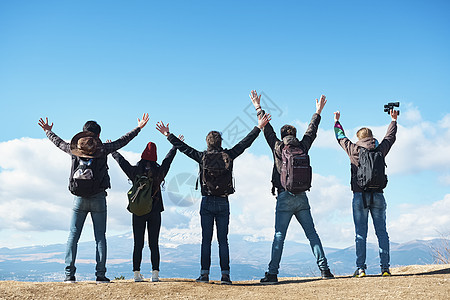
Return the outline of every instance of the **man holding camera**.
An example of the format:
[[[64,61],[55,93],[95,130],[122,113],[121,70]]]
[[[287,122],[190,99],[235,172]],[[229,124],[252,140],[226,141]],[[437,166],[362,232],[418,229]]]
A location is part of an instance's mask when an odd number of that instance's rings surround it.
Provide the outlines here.
[[[369,210],[372,217],[376,235],[378,240],[381,271],[381,276],[390,276],[389,264],[390,260],[389,247],[389,239],[386,227],[386,202],[383,194],[383,190],[388,182],[384,172],[384,158],[387,154],[394,143],[396,139],[398,111],[391,108],[389,112],[392,120],[388,127],[386,135],[380,144],[373,136],[372,131],[368,128],[361,128],[357,133],[358,142],[356,144],[351,142],[345,135],[344,130],[339,121],[340,117],[340,111],[334,113],[335,124],[334,129],[336,138],[341,147],[345,150],[349,157],[351,162],[351,188],[353,192],[353,199],[352,206],[356,237],[355,236],[356,248],[356,263],[357,269],[353,276],[356,277],[366,277],[366,243],[368,228],[368,218]],[[378,184],[368,183],[364,180],[369,176],[381,178]],[[376,172],[370,172],[375,166],[379,166],[380,170]],[[370,166],[364,162],[370,160],[374,163]]]

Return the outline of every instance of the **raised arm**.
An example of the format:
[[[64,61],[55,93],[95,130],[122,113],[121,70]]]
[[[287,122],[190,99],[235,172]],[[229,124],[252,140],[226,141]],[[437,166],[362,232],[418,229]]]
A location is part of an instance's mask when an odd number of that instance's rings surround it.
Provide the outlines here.
[[[160,167],[160,171],[161,181],[164,180],[164,179],[168,172],[172,162],[176,154],[177,149],[174,145],[169,151],[168,153],[162,162]],[[183,135],[179,135],[178,138],[180,141],[184,142],[184,137]]]
[[[39,123],[38,124],[44,131],[49,139],[59,148],[63,151],[69,154],[71,154],[70,146],[71,145],[63,140],[53,132],[52,131],[53,123],[49,125],[47,116],[46,119],[45,123],[42,118],[39,119]]]
[[[178,150],[197,162],[200,163],[203,155],[203,153],[191,147],[186,144],[181,140],[174,135],[170,133],[169,128],[169,123],[165,124],[161,121],[156,124],[156,129],[162,134],[167,137],[167,138],[172,145],[178,149]]]
[[[394,110],[390,111],[391,120],[392,120],[388,127],[387,132],[384,138],[378,147],[383,154],[383,155],[387,155],[387,154],[392,146],[396,140],[397,125],[398,111]]]
[[[237,144],[232,148],[228,150],[229,154],[232,159],[234,159],[243,153],[247,148],[251,146],[251,145],[258,136],[261,130],[263,130],[266,125],[268,124],[271,119],[271,118],[270,114],[264,114],[264,116],[259,115],[258,120],[258,126],[257,126],[245,137]]]
[[[134,129],[115,141],[110,143],[104,143],[105,150],[106,154],[112,153],[113,152],[123,147],[129,143],[141,130],[143,128],[144,128],[147,123],[149,119],[149,117],[148,113],[144,113],[142,119],[142,120],[138,118],[138,126]]]
[[[339,144],[350,157],[353,157],[353,154],[358,151],[357,148],[356,144],[352,143],[346,136],[343,128],[340,122],[339,123],[340,117],[340,112],[338,111],[334,113],[335,127],[334,125],[335,136]]]
[[[276,142],[279,141],[273,128],[270,123],[271,122],[267,122],[267,123],[262,129],[266,140],[268,144],[271,149],[274,149]],[[255,108],[257,113],[258,121],[260,117],[265,115],[265,111],[262,108],[260,104],[261,95],[258,95],[256,91],[252,90],[249,96],[251,100],[251,101]]]
[[[116,160],[120,167],[126,175],[130,180],[134,180],[135,179],[134,168],[119,152],[115,151],[112,153],[113,158]]]
[[[312,144],[317,136],[318,127],[320,123],[321,117],[321,113],[324,107],[327,102],[325,95],[321,95],[320,100],[316,98],[316,113],[314,114],[313,115],[309,125],[301,141],[308,151],[311,148]]]

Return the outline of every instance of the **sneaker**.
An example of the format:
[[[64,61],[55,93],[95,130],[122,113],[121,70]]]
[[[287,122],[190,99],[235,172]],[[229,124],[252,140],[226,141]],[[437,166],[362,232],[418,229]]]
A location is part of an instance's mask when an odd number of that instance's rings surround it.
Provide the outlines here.
[[[134,271],[134,281],[137,282],[142,282],[144,281],[144,277],[143,276],[140,272],[141,271]]]
[[[152,272],[152,276],[151,281],[154,282],[159,282],[159,271],[157,270],[153,270]]]
[[[334,276],[328,268],[327,270],[323,270],[321,271],[321,275],[322,279],[333,279],[334,277]]]
[[[196,281],[197,282],[208,283],[209,281],[209,275],[207,274],[202,274],[204,275],[199,275],[201,276],[197,278]]]
[[[76,281],[76,277],[72,275],[73,276],[69,275],[66,275],[65,280],[64,278],[64,283],[75,283]]]
[[[271,274],[267,272],[265,273],[265,277],[260,280],[260,283],[263,284],[274,284],[278,283],[277,275],[275,274]]]
[[[230,277],[228,274],[222,274],[221,280],[221,284],[230,285],[232,284],[232,280],[231,282]]]
[[[359,268],[354,272],[353,277],[361,278],[359,277],[366,277],[366,274],[364,269],[361,269]]]
[[[382,269],[381,272],[382,277],[387,277],[391,276],[391,273],[389,269]]]
[[[96,283],[110,283],[110,279],[106,278],[108,277],[102,276],[97,276],[96,279]]]

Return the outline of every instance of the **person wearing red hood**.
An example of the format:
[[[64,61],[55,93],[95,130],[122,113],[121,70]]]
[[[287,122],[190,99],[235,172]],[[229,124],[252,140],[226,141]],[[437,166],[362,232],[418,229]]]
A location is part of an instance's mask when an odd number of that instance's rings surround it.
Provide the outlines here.
[[[135,180],[136,176],[146,174],[152,174],[153,179],[152,192],[153,203],[151,212],[142,216],[138,216],[133,213],[132,220],[134,244],[133,255],[133,269],[135,282],[140,282],[144,280],[143,276],[140,272],[142,257],[142,252],[144,245],[145,228],[147,227],[149,246],[151,254],[152,274],[151,280],[155,282],[159,281],[159,275],[160,255],[158,242],[161,224],[161,213],[164,209],[160,186],[169,170],[171,164],[176,154],[176,149],[174,146],[167,154],[161,165],[157,164],[157,148],[155,143],[149,141],[142,153],[140,161],[133,167],[118,151],[112,153],[113,157],[130,180]]]

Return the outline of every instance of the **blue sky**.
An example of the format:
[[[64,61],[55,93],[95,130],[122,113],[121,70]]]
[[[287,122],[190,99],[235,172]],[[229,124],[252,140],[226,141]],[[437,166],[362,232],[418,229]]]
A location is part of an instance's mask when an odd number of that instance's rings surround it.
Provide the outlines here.
[[[353,243],[353,225],[351,220],[348,158],[335,142],[333,134],[333,112],[340,109],[342,123],[350,138],[361,125],[373,128],[377,137],[382,138],[390,119],[383,111],[383,105],[390,101],[401,101],[398,139],[387,159],[389,180],[386,196],[388,203],[388,224],[392,240],[432,238],[450,230],[450,159],[450,102],[445,98],[450,92],[450,26],[449,1],[162,1],[1,1],[0,6],[0,103],[3,124],[0,137],[0,232],[0,246],[14,247],[34,244],[65,243],[71,206],[71,196],[66,187],[70,160],[47,140],[37,122],[40,117],[49,117],[57,134],[67,140],[80,130],[86,120],[95,119],[102,125],[101,139],[116,139],[137,125],[136,119],[146,112],[150,114],[150,123],[123,151],[133,164],[149,139],[157,143],[160,161],[171,146],[153,127],[158,120],[168,121],[172,132],[185,134],[187,143],[200,150],[205,148],[204,138],[210,130],[236,129],[245,133],[257,122],[249,117],[249,92],[253,89],[264,92],[263,103],[276,104],[272,124],[277,130],[286,123],[296,125],[302,132],[315,110],[314,99],[325,93],[328,99],[320,126],[319,136],[310,153],[315,177],[310,199],[319,233],[327,246],[347,246]],[[232,210],[231,230],[256,239],[270,239],[273,234],[273,198],[269,195],[270,184],[271,154],[262,135],[236,164],[237,193],[231,199]],[[163,215],[163,234],[174,237],[200,232],[198,225],[198,201],[192,200],[193,206],[182,208],[166,195],[166,211]],[[124,209],[124,194],[129,186],[114,161],[109,161],[114,186],[110,192],[108,234],[130,231],[128,214]],[[180,174],[196,175],[197,165],[182,155],[177,155],[167,178],[168,183]],[[303,241],[304,237],[299,226],[293,225],[289,238]],[[92,233],[86,228],[83,238],[92,240]]]

